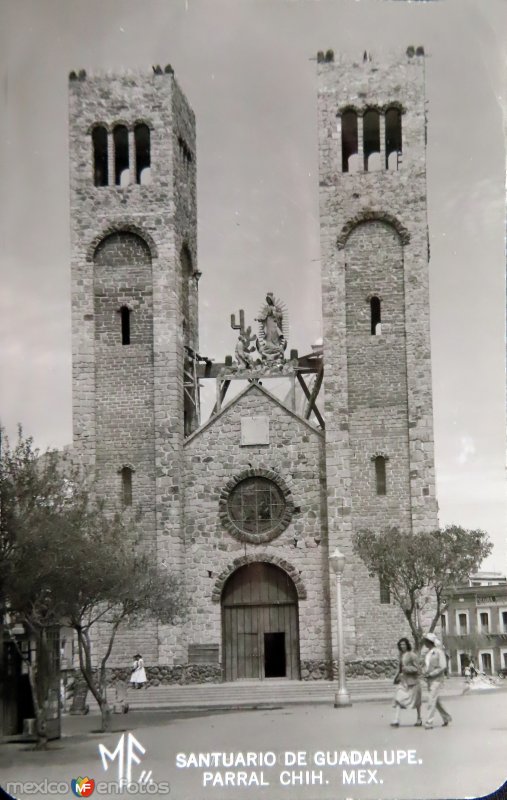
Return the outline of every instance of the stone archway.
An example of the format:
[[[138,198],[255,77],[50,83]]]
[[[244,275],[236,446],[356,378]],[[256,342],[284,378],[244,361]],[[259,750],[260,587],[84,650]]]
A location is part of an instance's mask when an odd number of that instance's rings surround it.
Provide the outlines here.
[[[222,621],[222,648],[225,681],[277,678],[299,679],[299,640],[298,595],[295,584],[286,572],[273,564],[262,562],[253,562],[240,567],[227,579],[221,595]]]

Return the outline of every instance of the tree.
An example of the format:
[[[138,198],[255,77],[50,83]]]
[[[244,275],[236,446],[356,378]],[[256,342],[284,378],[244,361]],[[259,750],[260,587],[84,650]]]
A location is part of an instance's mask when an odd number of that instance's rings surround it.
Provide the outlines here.
[[[419,650],[422,643],[423,631],[421,625],[421,615],[430,614],[429,632],[434,630],[446,605],[444,592],[450,587],[467,582],[469,574],[477,570],[482,560],[490,554],[492,546],[487,534],[481,530],[468,530],[456,525],[451,525],[435,531],[416,534],[403,532],[396,528],[375,533],[366,529],[356,533],[353,540],[354,550],[364,563],[371,577],[377,576],[390,590],[391,596],[402,610],[409,625],[416,649]]]
[[[61,492],[61,476],[55,472],[55,457],[50,453],[45,460],[41,460],[30,439],[24,439],[20,428],[17,443],[13,449],[4,435],[0,457],[0,622],[9,635],[27,669],[37,726],[38,745],[44,747],[46,742],[47,708],[51,684],[55,677],[57,658],[50,633],[59,624],[58,613],[51,607],[45,576],[54,558],[50,534],[52,517],[57,510]],[[39,550],[27,546],[26,532],[33,529],[38,532]],[[24,649],[14,631],[21,622],[28,636],[28,649]],[[45,559],[40,559],[40,546],[43,541]]]
[[[102,730],[110,730],[111,710],[107,697],[107,663],[112,651],[116,635],[122,623],[137,624],[147,618],[154,618],[164,624],[174,624],[183,616],[185,604],[182,584],[178,577],[161,570],[148,555],[137,548],[132,549],[132,544],[123,537],[123,530],[111,527],[106,536],[92,536],[81,550],[78,559],[74,553],[71,559],[72,573],[69,577],[76,581],[73,591],[68,592],[63,603],[63,614],[67,624],[75,630],[77,637],[80,668],[87,685],[98,703],[102,718]],[[92,657],[93,627],[101,623],[103,649],[98,656],[98,670],[94,667]],[[100,563],[96,561],[98,551]]]
[[[20,429],[17,444],[12,449],[5,438],[0,460],[0,489],[1,511],[0,538],[0,612],[8,629],[22,622],[35,645],[36,660],[19,651],[27,663],[34,702],[39,744],[44,747],[46,735],[48,687],[51,679],[51,656],[48,631],[56,626],[67,625],[76,631],[81,672],[101,711],[103,730],[110,728],[111,711],[107,699],[107,665],[119,627],[124,622],[135,623],[146,617],[154,617],[165,623],[175,623],[185,610],[181,580],[158,566],[154,558],[143,547],[136,530],[138,520],[134,516],[106,510],[104,502],[97,498],[93,484],[78,466],[74,466],[57,451],[48,451],[42,457],[30,438],[24,438]],[[104,649],[93,660],[92,645],[94,637],[93,626],[100,622]]]

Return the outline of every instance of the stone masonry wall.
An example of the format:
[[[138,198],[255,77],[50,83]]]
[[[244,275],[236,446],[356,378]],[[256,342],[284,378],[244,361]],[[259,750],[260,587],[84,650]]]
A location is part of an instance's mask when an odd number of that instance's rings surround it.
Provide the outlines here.
[[[338,545],[347,556],[343,586],[347,656],[351,658],[391,658],[398,637],[407,631],[401,614],[395,607],[380,604],[378,580],[370,579],[352,552],[352,533],[360,527],[386,528],[402,524],[415,533],[437,526],[434,471],[428,291],[428,239],[426,215],[424,57],[363,61],[359,53],[357,63],[338,58],[336,62],[320,64],[318,79],[322,293],[324,330],[326,441],[330,549]],[[393,103],[402,109],[403,158],[398,170],[342,173],[340,112],[350,106],[359,112],[359,133],[362,129],[362,115],[369,106],[383,110]],[[387,455],[387,497],[376,496],[372,455]],[[377,293],[382,299],[382,335],[373,337],[369,329],[369,297]],[[380,114],[381,163],[384,159],[384,114]],[[362,163],[362,144],[360,135],[358,161]]]
[[[253,385],[185,443],[185,528],[187,581],[192,593],[192,603],[187,624],[188,644],[218,644],[222,648],[220,589],[227,575],[232,573],[238,561],[268,560],[285,566],[285,571],[294,576],[306,599],[299,599],[299,630],[301,659],[329,659],[329,586],[327,578],[327,536],[325,510],[323,435],[284,407],[259,387]],[[223,526],[219,513],[219,497],[228,481],[249,468],[269,470],[277,474],[289,487],[295,510],[288,527],[272,541],[257,544],[240,541]],[[269,445],[241,446],[241,418],[262,416],[269,417]]]

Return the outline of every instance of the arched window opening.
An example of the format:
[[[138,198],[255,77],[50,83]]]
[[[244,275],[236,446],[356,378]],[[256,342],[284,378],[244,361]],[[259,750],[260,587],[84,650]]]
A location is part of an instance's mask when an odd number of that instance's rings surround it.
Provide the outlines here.
[[[386,480],[386,458],[382,456],[376,456],[375,461],[376,490],[377,495],[386,495],[387,491]]]
[[[350,169],[349,159],[358,153],[358,130],[357,113],[351,109],[343,113],[341,117],[342,145],[342,172],[354,171]]]
[[[134,133],[136,164],[136,183],[140,184],[143,183],[141,177],[144,170],[149,169],[151,165],[150,142],[150,129],[146,124],[142,123],[135,126]]]
[[[376,336],[381,335],[381,300],[375,296],[370,299],[371,323],[371,334]]]
[[[125,125],[116,125],[113,131],[114,155],[115,179],[115,185],[123,187],[128,184],[129,170],[129,162],[128,131]]]
[[[380,604],[390,604],[391,600],[390,589],[389,584],[381,578],[379,579],[380,599]]]
[[[93,129],[92,136],[94,163],[94,186],[108,186],[108,137],[106,128],[102,126],[98,126]]]
[[[119,311],[121,319],[121,327],[122,345],[130,345],[130,318],[131,312],[129,308],[125,306],[122,306]]]
[[[401,112],[399,108],[392,107],[386,110],[385,119],[385,142],[386,164],[386,169],[398,169],[400,163],[402,151],[402,137]],[[396,156],[391,157],[392,153]]]
[[[123,467],[121,471],[122,491],[122,497],[123,507],[132,506],[133,499],[132,486],[132,480],[133,470],[129,467]]]
[[[370,162],[370,157],[380,153],[380,116],[377,110],[371,109],[366,111],[363,117],[363,141],[364,163],[364,170],[369,171],[370,167],[374,167],[376,163],[373,157]]]

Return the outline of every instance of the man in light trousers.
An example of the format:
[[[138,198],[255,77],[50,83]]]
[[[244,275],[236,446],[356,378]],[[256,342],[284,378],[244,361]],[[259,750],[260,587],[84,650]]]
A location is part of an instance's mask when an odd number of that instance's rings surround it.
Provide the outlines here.
[[[443,686],[447,662],[444,652],[436,635],[432,633],[427,633],[423,639],[423,643],[427,648],[427,652],[425,656],[425,666],[423,674],[427,681],[428,688],[427,717],[425,724],[425,729],[432,729],[434,723],[435,711],[438,710],[443,720],[443,726],[446,726],[453,720],[442,704],[439,697]]]

